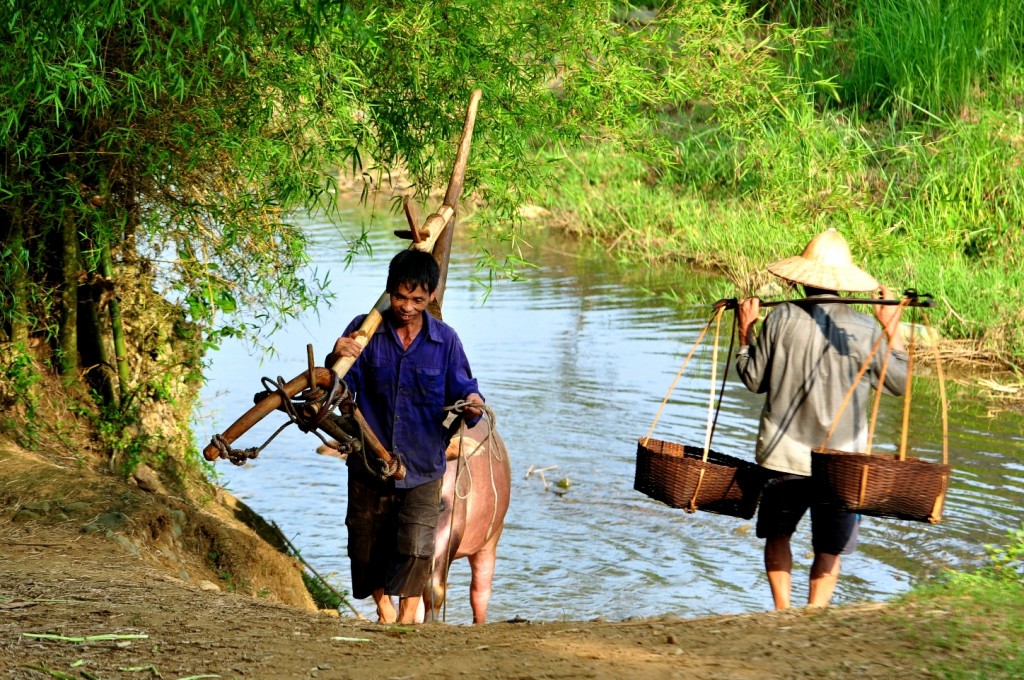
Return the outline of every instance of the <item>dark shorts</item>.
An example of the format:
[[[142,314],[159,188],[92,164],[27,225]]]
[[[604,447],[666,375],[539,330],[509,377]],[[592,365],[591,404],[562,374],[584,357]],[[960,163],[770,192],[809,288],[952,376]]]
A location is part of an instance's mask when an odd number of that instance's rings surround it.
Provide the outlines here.
[[[792,535],[809,507],[811,512],[812,544],[815,552],[836,555],[852,553],[856,547],[859,529],[859,516],[839,509],[833,505],[818,501],[815,496],[815,489],[811,477],[794,475],[782,475],[771,480],[766,484],[760,502],[755,534],[760,538],[772,538]]]
[[[373,591],[382,588],[386,594],[405,597],[422,595],[430,576],[440,504],[441,479],[410,489],[396,489],[392,482],[379,482],[356,473],[350,468],[348,485],[349,497],[346,521],[348,532],[348,550],[351,566],[353,598],[361,599],[372,595]]]

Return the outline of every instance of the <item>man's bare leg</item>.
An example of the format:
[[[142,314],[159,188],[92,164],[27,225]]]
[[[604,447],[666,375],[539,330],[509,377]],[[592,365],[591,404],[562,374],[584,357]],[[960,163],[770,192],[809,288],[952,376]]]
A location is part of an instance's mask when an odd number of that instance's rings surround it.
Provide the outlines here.
[[[792,558],[789,536],[777,536],[766,540],[764,555],[765,566],[776,610],[787,609],[790,605]]]
[[[827,607],[830,602],[840,574],[841,556],[837,555],[824,553],[816,553],[811,567],[808,606],[813,607]]]
[[[398,624],[411,624],[416,623],[416,615],[422,600],[422,596],[412,596],[408,597],[400,597],[399,602]]]
[[[385,623],[394,623],[396,620],[396,613],[390,596],[386,594],[382,587],[373,591],[372,596],[377,607],[378,621]]]

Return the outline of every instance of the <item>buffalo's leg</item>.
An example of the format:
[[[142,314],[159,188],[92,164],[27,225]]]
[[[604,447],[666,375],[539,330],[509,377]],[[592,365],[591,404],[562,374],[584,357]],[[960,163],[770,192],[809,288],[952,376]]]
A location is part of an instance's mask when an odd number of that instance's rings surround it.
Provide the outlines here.
[[[442,567],[443,561],[435,571],[424,592],[423,600],[423,613],[425,620],[436,621],[440,621],[440,612],[445,600],[446,590],[444,582],[448,571]]]
[[[470,597],[473,614],[474,624],[482,624],[486,622],[486,614],[488,605],[492,592],[492,584],[496,560],[496,550],[501,531],[498,531],[479,551],[468,557],[471,569],[471,580]]]

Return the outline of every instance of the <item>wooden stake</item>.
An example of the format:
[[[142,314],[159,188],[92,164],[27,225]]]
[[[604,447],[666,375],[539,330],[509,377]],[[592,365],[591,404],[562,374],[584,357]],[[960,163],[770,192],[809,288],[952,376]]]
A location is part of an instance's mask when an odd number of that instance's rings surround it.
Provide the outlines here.
[[[412,204],[410,195],[405,195],[403,199],[403,209],[407,219],[411,232],[413,243],[420,243],[423,239],[418,227],[418,217],[416,214],[415,206]]]

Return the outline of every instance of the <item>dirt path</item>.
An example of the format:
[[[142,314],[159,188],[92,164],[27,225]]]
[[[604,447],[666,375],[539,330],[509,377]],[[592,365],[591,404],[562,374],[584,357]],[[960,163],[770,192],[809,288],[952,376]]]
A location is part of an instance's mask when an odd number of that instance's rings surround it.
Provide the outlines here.
[[[0,540],[0,664],[5,678],[181,678],[201,676],[227,678],[729,678],[744,679],[824,677],[927,677],[914,659],[905,621],[908,611],[895,618],[888,606],[870,605],[810,613],[801,611],[681,620],[675,617],[617,622],[508,622],[469,627],[434,624],[404,629],[318,614],[229,592],[203,590],[154,568],[107,539],[48,528],[46,532],[8,525]],[[78,642],[32,636],[49,633],[70,638],[104,635],[144,637]]]
[[[160,492],[148,492],[58,453],[45,457],[0,438],[0,678],[77,680],[219,678],[403,678],[633,678],[750,679],[824,677],[904,678],[927,677],[922,658],[933,664],[944,649],[921,649],[913,632],[946,612],[910,606],[865,605],[813,612],[801,610],[684,620],[673,617],[615,622],[500,622],[477,627],[436,624],[397,628],[314,611],[295,562],[271,547],[258,517],[226,493],[193,500]]]

